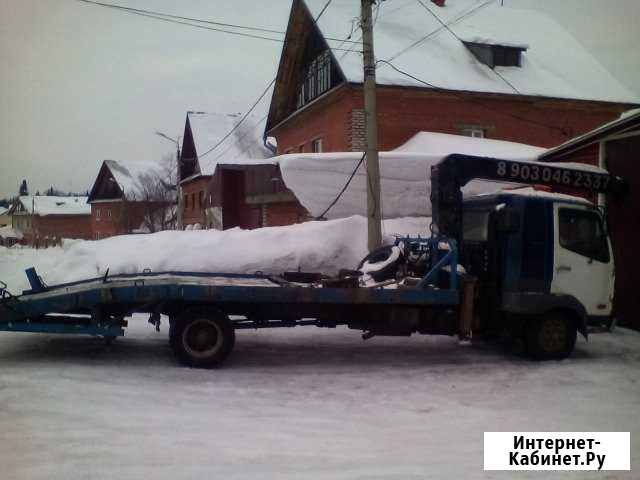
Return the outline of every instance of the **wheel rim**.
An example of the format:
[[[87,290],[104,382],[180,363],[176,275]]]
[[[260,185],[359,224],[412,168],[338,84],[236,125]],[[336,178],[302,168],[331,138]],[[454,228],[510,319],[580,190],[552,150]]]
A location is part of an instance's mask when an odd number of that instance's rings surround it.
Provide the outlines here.
[[[565,320],[558,318],[552,318],[546,320],[543,324],[541,335],[542,335],[542,344],[547,352],[558,352],[563,350],[567,342],[568,334]]]
[[[213,321],[206,319],[197,319],[189,324],[183,332],[182,341],[185,349],[191,357],[200,358],[207,358],[214,354],[220,349],[223,339],[223,335],[219,326]]]

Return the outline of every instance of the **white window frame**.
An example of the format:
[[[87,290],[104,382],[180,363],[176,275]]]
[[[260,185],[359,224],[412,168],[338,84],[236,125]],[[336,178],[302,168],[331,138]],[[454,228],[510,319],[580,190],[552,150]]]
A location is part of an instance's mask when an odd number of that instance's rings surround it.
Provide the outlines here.
[[[467,126],[460,129],[460,134],[464,136],[475,138],[485,138],[485,129],[479,126]]]

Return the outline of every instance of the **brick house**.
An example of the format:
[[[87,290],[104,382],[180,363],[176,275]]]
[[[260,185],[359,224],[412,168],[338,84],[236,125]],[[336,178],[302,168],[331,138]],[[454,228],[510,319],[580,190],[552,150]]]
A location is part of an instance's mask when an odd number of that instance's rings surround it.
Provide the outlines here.
[[[493,3],[484,6],[477,0],[441,0],[430,2],[411,2],[395,7],[388,3],[378,3],[374,28],[378,86],[377,95],[379,150],[390,150],[402,144],[420,130],[499,139],[545,147],[554,146],[615,118],[638,99],[600,66],[576,40],[543,14]],[[326,9],[318,22],[313,22],[326,2],[319,0],[293,0],[264,135],[276,137],[279,153],[334,151],[361,151],[364,147],[363,79],[360,35],[352,19],[359,17],[360,2],[341,2]],[[433,15],[450,26],[445,29]]]
[[[215,228],[219,229],[237,226],[248,227],[248,219],[260,214],[253,208],[249,208],[244,201],[245,193],[245,182],[253,183],[251,179],[246,180],[242,170],[220,172],[216,174],[218,163],[248,158],[258,159],[271,157],[274,153],[265,146],[260,136],[260,132],[255,129],[255,120],[250,117],[228,137],[227,134],[235,127],[242,117],[238,114],[230,114],[195,112],[187,112],[181,152],[180,167],[181,204],[183,225],[185,229]],[[227,211],[227,218],[223,223],[222,210],[222,198],[229,207]],[[226,185],[223,193],[222,184]]]
[[[144,233],[173,227],[157,224],[160,216],[160,223],[164,223],[165,218],[172,208],[174,194],[167,192],[171,187],[162,185],[158,183],[164,174],[158,164],[150,162],[132,162],[126,163],[110,160],[104,160],[87,199],[90,205],[92,238],[96,240],[116,235],[134,233]]]
[[[576,162],[597,165],[626,180],[629,185],[629,190],[623,201],[612,201],[606,205],[610,232],[616,263],[616,278],[614,308],[620,322],[624,325],[640,328],[640,298],[637,294],[636,287],[640,263],[636,248],[640,243],[640,165],[637,160],[640,153],[640,110],[633,110],[624,114],[618,119],[568,141],[545,152],[540,156],[540,160],[552,162]]]
[[[54,245],[58,245],[63,238],[80,239],[91,239],[91,222],[90,207],[87,203],[87,197],[69,197],[29,195],[23,195],[18,198],[11,211],[12,229],[22,237],[22,242],[40,249]]]

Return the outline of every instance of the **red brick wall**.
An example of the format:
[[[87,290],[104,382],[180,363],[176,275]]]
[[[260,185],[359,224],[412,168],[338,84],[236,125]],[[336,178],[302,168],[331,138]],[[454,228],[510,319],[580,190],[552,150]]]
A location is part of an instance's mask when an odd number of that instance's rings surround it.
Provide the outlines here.
[[[202,176],[195,179],[185,182],[181,184],[182,196],[182,213],[183,217],[182,221],[184,226],[196,224],[205,225],[205,210],[208,196],[207,194],[208,186],[211,176]]]
[[[146,212],[149,206],[150,202],[128,202],[115,201],[109,202],[91,203],[91,238],[96,240],[105,238],[116,235],[128,234],[135,230],[139,229],[143,224]]]
[[[297,202],[283,202],[279,203],[265,204],[263,217],[264,225],[262,226],[280,226],[289,225],[302,222],[309,219],[308,212]]]
[[[438,92],[422,89],[394,87],[378,87],[378,110],[379,150],[388,150],[398,147],[419,131],[428,131],[457,134],[466,126],[478,126],[484,128],[486,138],[506,140],[546,147],[552,147],[618,117],[621,112],[627,109],[627,105],[507,95],[474,93],[456,93]],[[323,151],[345,151],[361,149],[364,141],[364,119],[362,112],[364,103],[360,86],[342,86],[275,128],[269,134],[277,137],[279,154],[291,150],[298,151],[299,145],[304,145],[304,151],[311,151],[311,142],[314,138],[323,137]]]
[[[49,215],[47,216],[33,216],[33,235],[32,242],[37,246],[47,246],[55,244],[62,238],[83,239],[91,239],[91,215]]]

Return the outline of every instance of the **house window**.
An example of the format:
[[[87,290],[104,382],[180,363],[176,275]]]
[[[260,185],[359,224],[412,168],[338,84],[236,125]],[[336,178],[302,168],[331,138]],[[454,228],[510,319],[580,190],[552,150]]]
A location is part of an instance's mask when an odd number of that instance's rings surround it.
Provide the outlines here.
[[[467,136],[477,138],[485,138],[485,131],[482,127],[474,126],[470,126],[468,127],[464,127],[460,130],[460,134],[464,136]]]
[[[298,86],[297,95],[297,100],[296,107],[300,108],[330,89],[331,83],[331,58],[329,52],[325,50],[309,63],[307,67],[302,71],[301,80]]]
[[[184,196],[184,209],[187,209],[188,207],[188,196],[186,193]]]
[[[199,207],[202,208],[203,206],[203,198],[204,192],[200,190],[198,199],[199,205]]]
[[[318,138],[312,141],[312,152],[317,153],[321,153],[322,151],[322,138]]]
[[[112,217],[112,213],[111,209],[108,209],[107,212],[107,217],[111,218]]]
[[[190,208],[195,209],[196,204],[195,203],[195,193],[194,191],[191,195],[191,203],[192,207]]]
[[[98,207],[98,209],[96,209],[96,221],[100,221],[101,217],[101,211]]]
[[[522,52],[527,50],[527,46],[510,46],[478,43],[474,42],[464,42],[465,45],[472,54],[482,63],[493,69],[497,66],[510,66],[521,67],[522,59]]]

